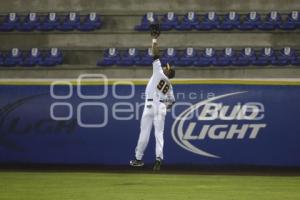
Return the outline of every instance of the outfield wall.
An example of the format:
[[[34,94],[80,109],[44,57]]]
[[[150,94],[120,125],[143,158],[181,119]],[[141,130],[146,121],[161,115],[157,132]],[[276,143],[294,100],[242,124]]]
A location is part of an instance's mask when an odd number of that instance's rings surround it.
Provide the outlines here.
[[[146,80],[109,80],[105,81],[93,80],[31,80],[27,79],[7,80],[1,79],[0,84],[0,163],[93,164],[120,165],[126,164],[133,158],[135,147],[139,133],[139,120],[142,114]],[[300,166],[300,129],[299,125],[300,101],[300,79],[282,80],[278,79],[268,80],[226,80],[174,80],[174,88],[178,102],[167,116],[165,126],[165,164],[234,165],[283,166]],[[152,134],[145,157],[145,162],[152,162],[154,158],[154,134]]]

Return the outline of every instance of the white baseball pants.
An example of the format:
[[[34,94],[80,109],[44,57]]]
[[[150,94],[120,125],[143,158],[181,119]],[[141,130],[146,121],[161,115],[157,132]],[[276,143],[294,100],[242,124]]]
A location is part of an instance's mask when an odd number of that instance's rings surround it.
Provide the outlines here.
[[[140,133],[135,153],[136,159],[141,160],[142,160],[144,153],[145,150],[148,144],[150,135],[152,128],[153,124],[154,126],[155,131],[156,151],[156,158],[158,157],[162,159],[163,159],[163,154],[164,138],[163,140],[164,125],[166,113],[166,106],[164,103],[157,101],[159,102],[153,101],[146,101],[141,121],[140,129]]]

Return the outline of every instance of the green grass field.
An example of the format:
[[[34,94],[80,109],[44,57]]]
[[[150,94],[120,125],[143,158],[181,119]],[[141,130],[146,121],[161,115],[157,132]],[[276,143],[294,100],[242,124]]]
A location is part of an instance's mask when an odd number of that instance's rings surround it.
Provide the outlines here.
[[[83,199],[95,200],[99,199],[110,200],[118,199],[123,200],[188,200],[194,199],[201,200],[296,200],[300,199],[300,176],[261,176],[219,175],[206,175],[192,174],[188,175],[178,174],[162,174],[140,173],[118,173],[84,172],[4,172],[0,172],[0,199],[11,200],[11,199],[38,200],[61,200],[68,199],[72,200]]]

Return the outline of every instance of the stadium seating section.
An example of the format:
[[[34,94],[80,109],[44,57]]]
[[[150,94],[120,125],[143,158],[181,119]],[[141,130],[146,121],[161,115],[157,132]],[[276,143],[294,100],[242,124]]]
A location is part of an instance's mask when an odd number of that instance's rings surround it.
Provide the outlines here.
[[[60,31],[70,31],[74,30],[85,31],[92,31],[101,28],[101,23],[100,16],[93,12],[92,12],[87,15],[79,15],[74,12],[70,12],[65,16],[60,16],[53,12],[46,15],[38,15],[33,12],[27,15],[22,17],[15,13],[10,13],[6,15],[3,21],[0,25],[0,31],[51,31],[55,30]]]
[[[176,66],[194,66],[198,67],[205,66],[247,66],[251,65],[255,66],[276,65],[274,66],[295,65],[300,65],[300,54],[296,50],[289,47],[285,47],[281,49],[275,49],[268,47],[260,49],[247,48],[237,49],[228,48],[215,50],[214,48],[197,49],[191,48],[187,48],[183,50],[177,50],[173,48],[168,48],[163,51],[161,58],[162,63],[164,66],[167,62]],[[103,59],[97,62],[97,66],[110,66],[114,65],[125,66],[132,66],[136,65],[143,66],[148,66],[152,64],[152,52],[150,48],[146,50],[138,50],[135,48],[130,48],[127,50],[119,50],[115,48],[109,48],[104,51]]]
[[[62,52],[58,49],[56,48],[52,48],[48,50],[45,50],[41,51],[37,48],[32,48],[31,50],[27,51],[21,51],[21,50],[17,48],[13,48],[8,52],[4,53],[0,53],[0,66],[12,67],[17,66],[31,67],[36,66],[49,66],[49,67],[63,64],[63,56]]]
[[[298,11],[293,11],[290,13],[280,13],[276,11],[272,11],[267,14],[261,14],[253,11],[247,14],[240,14],[233,11],[226,14],[218,14],[212,11],[204,15],[200,15],[194,12],[189,12],[182,16],[177,15],[173,12],[169,12],[163,16],[154,14],[153,12],[149,12],[144,15],[141,20],[140,24],[135,26],[135,30],[140,31],[145,31],[149,30],[149,23],[159,23],[162,30],[166,31],[171,30],[214,30],[212,29],[221,30],[252,30],[256,29],[261,30],[274,30],[278,29],[285,30],[292,30],[300,28],[300,17]]]
[[[183,15],[179,15],[173,12],[160,15],[150,12],[143,15],[140,24],[135,26],[134,30],[132,28],[139,16],[135,16],[134,21],[129,25],[127,30],[137,33],[135,30],[140,31],[149,31],[149,24],[154,23],[159,23],[160,27],[163,31],[176,30],[183,31],[196,30],[201,31],[218,30],[222,31],[235,30],[248,31],[255,30],[259,30],[273,34],[277,29],[285,31],[294,30],[300,28],[300,17],[298,11],[292,11],[283,13],[275,11],[267,13],[259,13],[254,11],[247,13],[243,13],[232,11],[225,13],[219,13],[212,11],[205,13],[189,12]],[[272,65],[277,66],[300,65],[300,50],[297,46],[290,43],[286,44],[280,44],[272,47],[273,44],[264,44],[267,48],[259,48],[258,43],[252,46],[241,48],[226,48],[222,44],[219,48],[188,48],[184,44],[181,49],[167,48],[162,51],[161,56],[161,61],[164,66],[167,63],[182,67],[189,66],[201,67],[204,66],[263,66]],[[34,31],[49,32],[42,34],[41,41],[48,41],[48,36],[55,38],[59,38],[59,42],[64,41],[64,37],[68,37],[68,34],[47,31],[93,31],[101,28],[103,23],[99,15],[95,12],[91,12],[85,15],[74,12],[64,12],[64,14],[52,12],[40,14],[33,12],[20,14],[12,12],[0,16],[0,31],[4,35],[10,35],[12,31],[29,32]],[[151,48],[147,49],[141,49],[140,47],[124,49],[128,47],[128,44],[122,44],[117,48],[108,48],[107,44],[98,48],[99,43],[90,42],[88,45],[76,45],[84,48],[77,50],[71,49],[71,51],[83,51],[88,50],[97,51],[104,50],[103,57],[97,61],[97,66],[148,66],[152,64],[153,57]],[[63,52],[55,47],[47,50],[37,48],[33,48],[29,50],[21,50],[8,43],[5,49],[13,48],[9,51],[0,51],[0,66],[22,66],[26,67],[37,66],[54,66],[63,64]],[[85,61],[93,65],[98,57],[95,53],[91,56],[86,56],[79,65],[86,65]],[[111,28],[112,26],[107,26],[112,33],[123,34],[126,36],[127,32],[117,32],[121,30]],[[89,33],[87,41],[94,40],[93,36],[98,36],[99,32]],[[37,37],[36,34],[16,33],[15,35],[25,34],[30,35],[30,38]],[[116,23],[117,19],[111,19],[106,22],[112,23]],[[31,48],[23,44],[19,46],[26,49]],[[73,58],[80,53],[76,52],[70,57]],[[49,45],[48,48],[55,46],[64,46],[62,45]],[[45,46],[41,45],[31,45],[38,47]],[[290,35],[291,31],[283,33]],[[71,61],[68,57],[65,61]],[[81,42],[85,40],[78,40],[77,42]],[[283,46],[293,46],[293,48]],[[74,33],[78,34],[85,35],[81,33]],[[213,44],[214,47],[219,45]],[[239,45],[231,45],[234,47]],[[278,47],[285,47],[280,49]]]

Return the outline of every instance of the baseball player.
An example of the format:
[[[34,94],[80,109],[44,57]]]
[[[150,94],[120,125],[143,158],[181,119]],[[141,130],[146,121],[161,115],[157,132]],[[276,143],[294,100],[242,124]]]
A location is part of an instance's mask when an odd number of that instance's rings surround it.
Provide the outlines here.
[[[156,148],[156,158],[153,169],[155,171],[159,171],[163,160],[163,149],[164,141],[163,137],[165,116],[166,116],[166,111],[171,108],[175,101],[171,84],[169,80],[175,76],[175,70],[171,68],[169,64],[164,67],[163,68],[159,59],[159,51],[157,39],[160,33],[158,25],[151,28],[151,34],[153,37],[152,41],[153,63],[153,73],[146,87],[145,96],[146,96],[145,105],[141,121],[140,129],[140,133],[138,141],[135,152],[135,159],[130,161],[130,165],[134,167],[140,167],[144,165],[142,159],[149,140],[151,130],[153,125],[155,130]]]

